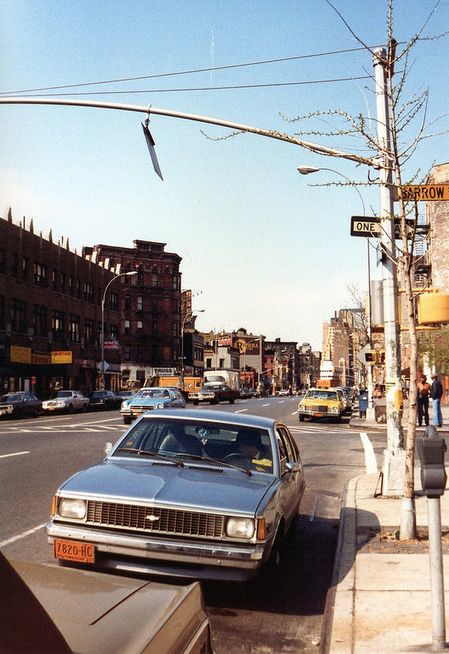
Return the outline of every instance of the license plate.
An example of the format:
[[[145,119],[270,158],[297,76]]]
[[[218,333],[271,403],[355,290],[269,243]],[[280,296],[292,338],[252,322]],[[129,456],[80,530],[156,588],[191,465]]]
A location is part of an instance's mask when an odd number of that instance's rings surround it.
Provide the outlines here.
[[[95,563],[95,548],[93,544],[81,542],[58,539],[54,540],[54,558],[82,563]]]

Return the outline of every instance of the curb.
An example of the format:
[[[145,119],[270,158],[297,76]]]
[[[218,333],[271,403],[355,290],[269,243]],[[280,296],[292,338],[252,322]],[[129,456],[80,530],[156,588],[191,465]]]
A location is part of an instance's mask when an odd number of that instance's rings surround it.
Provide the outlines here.
[[[347,529],[346,518],[348,513],[348,509],[354,510],[355,506],[355,488],[360,477],[358,476],[348,481],[343,491],[340,510],[338,536],[330,587],[327,594],[320,639],[320,654],[331,654],[334,616],[335,612],[337,589],[341,580],[340,577],[341,563],[344,555],[345,539]],[[350,548],[354,548],[354,543],[352,543]],[[355,551],[353,555],[355,562]]]

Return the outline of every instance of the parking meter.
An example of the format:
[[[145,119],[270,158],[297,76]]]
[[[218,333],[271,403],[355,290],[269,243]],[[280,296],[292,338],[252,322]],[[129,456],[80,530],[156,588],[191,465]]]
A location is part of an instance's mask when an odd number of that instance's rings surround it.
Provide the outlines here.
[[[439,437],[435,428],[431,425],[427,430],[428,437],[417,439],[416,443],[421,464],[421,481],[424,494],[429,498],[434,498],[442,496],[445,489],[447,478],[444,462],[444,457],[446,449],[446,444],[444,439]]]

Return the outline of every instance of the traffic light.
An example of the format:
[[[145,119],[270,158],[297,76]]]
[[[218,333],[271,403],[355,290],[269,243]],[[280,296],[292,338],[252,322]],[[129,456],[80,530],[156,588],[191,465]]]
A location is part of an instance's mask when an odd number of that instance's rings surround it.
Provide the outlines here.
[[[378,354],[376,350],[371,350],[367,352],[365,352],[365,360],[368,365],[374,365],[377,363],[378,359]]]

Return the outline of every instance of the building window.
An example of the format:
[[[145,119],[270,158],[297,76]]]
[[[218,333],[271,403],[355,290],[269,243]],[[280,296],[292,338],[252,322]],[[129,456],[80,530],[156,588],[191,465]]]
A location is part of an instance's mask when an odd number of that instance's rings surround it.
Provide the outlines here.
[[[158,277],[157,273],[153,272],[152,274],[151,281],[151,287],[153,288],[157,288],[158,284]]]
[[[142,311],[143,309],[143,296],[137,296],[137,311]]]
[[[220,358],[219,361],[219,368],[224,368],[225,366],[225,360],[224,358]]]
[[[72,276],[69,276],[69,292],[70,296],[74,296],[75,292],[75,288],[74,279]]]
[[[28,260],[26,257],[22,257],[21,275],[23,280],[26,281],[28,278]]]
[[[58,287],[57,278],[58,280],[58,274],[56,269],[53,269],[52,272],[52,287],[54,291],[57,291]]]
[[[5,260],[6,256],[5,251],[4,249],[0,249],[0,273],[5,273]]]
[[[94,300],[94,289],[93,285],[88,282],[84,282],[83,288],[84,300],[85,301],[90,303],[93,304]]]
[[[118,311],[119,305],[119,297],[117,293],[115,292],[111,292],[110,295],[109,303],[109,307],[111,310]]]
[[[11,273],[13,277],[17,278],[19,275],[19,257],[17,253],[13,253],[12,256],[12,260]]]
[[[34,264],[34,284],[43,287],[47,287],[47,265],[36,262]]]
[[[81,282],[79,278],[77,278],[76,281],[76,297],[79,299],[81,299]]]
[[[61,272],[60,275],[60,289],[61,293],[65,294],[66,290],[66,277],[65,273]]]
[[[143,328],[143,322],[140,320],[138,320],[137,323],[137,330],[140,332],[142,332]]]
[[[18,332],[25,333],[27,330],[26,307],[26,303],[23,300],[12,299],[11,320],[11,328],[13,332]]]
[[[33,305],[33,320],[34,334],[37,336],[47,336],[48,331],[47,322],[47,307],[44,305]]]
[[[157,321],[152,321],[152,334],[153,336],[157,336],[158,334],[158,325]]]
[[[211,367],[212,369],[212,358],[206,358],[206,368],[210,369]]]
[[[153,301],[151,307],[152,316],[157,316],[158,314],[158,305],[157,301]]]
[[[130,311],[131,309],[131,299],[129,295],[125,295],[127,296],[124,296],[124,310],[126,311]]]
[[[5,328],[5,300],[4,296],[0,296],[0,330],[4,330]]]
[[[130,361],[130,347],[128,346],[124,346],[123,349],[123,360],[126,361]]]
[[[84,325],[84,334],[85,344],[88,345],[92,345],[94,341],[94,325],[93,320],[89,319],[86,319]]]
[[[80,317],[76,315],[70,315],[69,322],[69,339],[71,342],[80,343]]]
[[[117,325],[111,325],[109,331],[111,340],[118,340],[118,329]]]
[[[58,339],[63,338],[64,334],[64,312],[58,311],[53,311],[52,324],[52,330],[53,338]]]
[[[140,287],[144,285],[144,279],[143,270],[140,269],[139,271],[138,269],[138,273],[136,277],[136,285]]]
[[[130,331],[130,322],[129,320],[125,320],[124,323],[124,333],[125,335],[129,335]]]

